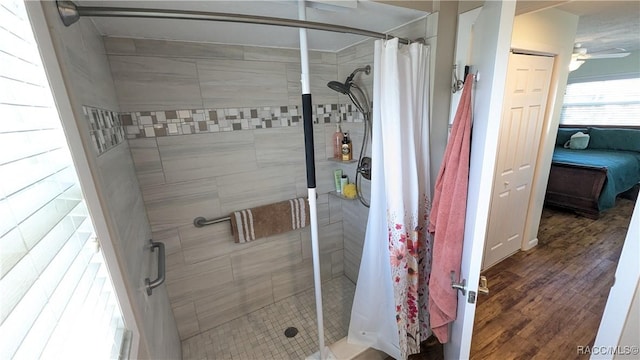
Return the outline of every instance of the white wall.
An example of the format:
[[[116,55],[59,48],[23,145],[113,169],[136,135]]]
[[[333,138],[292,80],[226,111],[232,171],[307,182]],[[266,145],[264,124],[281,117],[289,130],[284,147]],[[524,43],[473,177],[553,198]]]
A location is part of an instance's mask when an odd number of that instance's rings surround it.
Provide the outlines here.
[[[142,203],[142,197],[135,174],[128,144],[124,142],[98,156],[89,136],[89,125],[83,114],[82,105],[117,111],[119,107],[101,37],[91,22],[85,19],[67,28],[61,23],[54,2],[43,2],[42,5],[66,88],[68,98],[71,104],[76,126],[79,130],[91,173],[100,199],[101,210],[105,215],[109,236],[115,251],[120,269],[124,274],[124,283],[130,299],[137,325],[142,336],[138,354],[132,354],[133,358],[172,359],[181,358],[181,349],[173,316],[164,287],[157,288],[149,298],[144,291],[144,278],[156,276],[151,270],[154,264],[156,254],[151,254],[148,247],[151,231]],[[58,91],[57,98],[66,96]]]
[[[451,101],[452,67],[454,63],[455,42],[458,17],[458,3],[454,1],[440,1],[434,10],[438,13],[431,14],[428,19],[427,41],[432,46],[431,59],[430,118],[430,133],[431,139],[430,143],[431,179],[431,186],[435,186],[436,180],[445,151],[448,138],[450,105]]]
[[[523,250],[529,249],[537,244],[537,234],[545,196],[551,161],[568,75],[568,69],[578,22],[578,16],[554,9],[549,9],[533,13],[515,16],[511,47],[517,49],[540,52],[555,55],[555,60],[541,138],[541,142],[534,176],[528,213],[521,215],[527,217],[523,239]]]
[[[637,284],[633,298],[618,345],[622,349],[640,349],[640,283]],[[633,359],[637,354],[623,352],[622,354],[616,354],[615,359]]]

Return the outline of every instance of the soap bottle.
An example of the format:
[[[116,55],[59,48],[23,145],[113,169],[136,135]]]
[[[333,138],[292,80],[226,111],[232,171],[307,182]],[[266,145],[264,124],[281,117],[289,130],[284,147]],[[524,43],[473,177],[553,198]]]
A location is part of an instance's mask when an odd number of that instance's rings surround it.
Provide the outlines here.
[[[340,126],[339,124],[336,124],[336,131],[333,136],[334,152],[333,157],[336,159],[341,159],[342,155],[342,147],[343,135],[341,131]]]
[[[343,138],[341,146],[341,151],[342,161],[350,161],[352,158],[352,144],[347,132],[345,132]]]
[[[340,189],[341,189],[339,193],[340,193],[344,194],[344,190],[345,186],[349,183],[348,180],[348,176],[346,175],[342,175],[340,181]]]

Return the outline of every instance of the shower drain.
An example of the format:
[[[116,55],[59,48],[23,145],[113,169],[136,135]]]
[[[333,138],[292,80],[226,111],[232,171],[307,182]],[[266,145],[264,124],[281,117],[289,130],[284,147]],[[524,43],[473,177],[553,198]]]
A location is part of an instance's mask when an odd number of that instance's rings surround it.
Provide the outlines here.
[[[298,329],[294,327],[288,327],[284,332],[284,334],[287,338],[291,338],[296,336],[298,333]]]

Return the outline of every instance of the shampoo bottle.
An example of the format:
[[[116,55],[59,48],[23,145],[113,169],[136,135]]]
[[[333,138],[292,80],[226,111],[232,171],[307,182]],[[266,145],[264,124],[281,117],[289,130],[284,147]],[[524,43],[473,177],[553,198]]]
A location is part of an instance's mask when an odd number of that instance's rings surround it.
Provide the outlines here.
[[[352,144],[350,139],[348,135],[349,134],[345,132],[343,138],[341,147],[341,151],[342,161],[350,161],[352,158]]]
[[[335,189],[337,193],[341,193],[342,191],[341,179],[343,174],[343,173],[342,169],[335,169],[334,172]]]
[[[349,183],[348,180],[348,176],[346,175],[342,175],[340,180],[341,188],[340,193],[344,193],[344,189],[347,184]]]
[[[340,126],[339,124],[336,124],[336,131],[333,136],[334,153],[333,156],[336,159],[341,159],[342,155],[342,147],[343,135],[341,131]]]

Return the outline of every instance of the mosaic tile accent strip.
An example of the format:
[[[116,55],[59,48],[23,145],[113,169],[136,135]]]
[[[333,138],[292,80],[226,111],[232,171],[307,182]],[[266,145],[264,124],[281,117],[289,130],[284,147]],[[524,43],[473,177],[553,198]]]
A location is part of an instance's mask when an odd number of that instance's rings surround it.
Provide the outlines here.
[[[251,313],[194,336],[182,342],[183,360],[209,359],[271,359],[275,360],[302,359],[318,351],[318,337],[315,308],[314,290],[313,288],[282,300]],[[332,344],[347,335],[355,286],[350,280],[343,276],[323,283],[322,288],[326,346]],[[284,330],[292,326],[300,331],[294,338],[285,337]]]
[[[95,148],[98,154],[99,155],[123,142],[126,138],[124,129],[121,122],[120,115],[116,112],[87,106],[83,106],[83,110],[85,118],[90,126],[90,135]]]
[[[253,108],[231,108],[134,112],[120,114],[121,121],[126,130],[126,135],[129,139],[219,132],[295,126],[302,124],[302,109],[294,104],[287,106],[272,106]],[[312,108],[314,124],[338,122],[362,122],[365,118],[352,104],[318,104]]]

